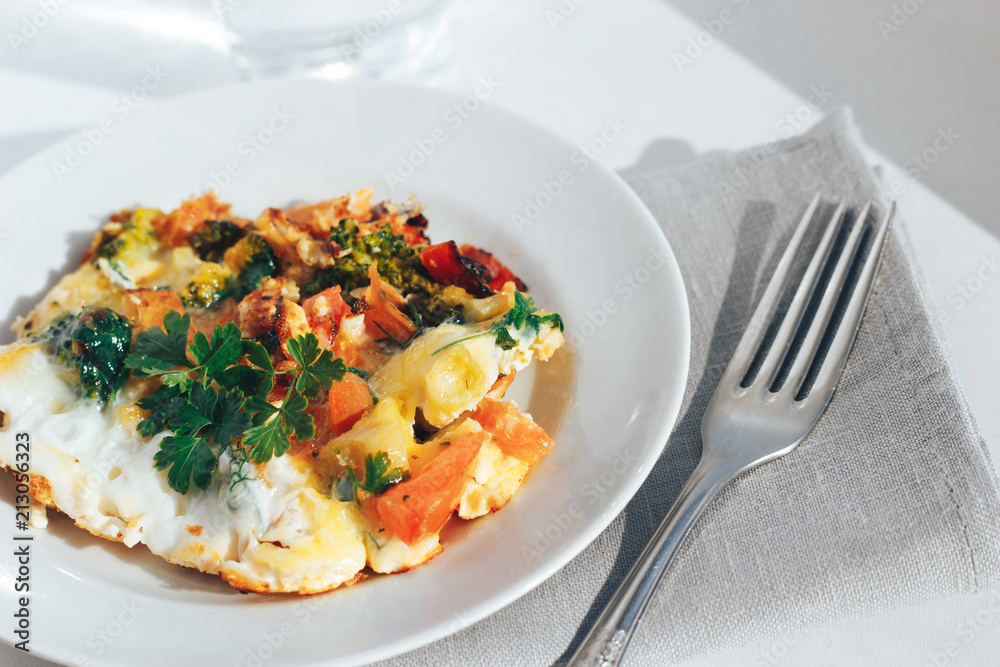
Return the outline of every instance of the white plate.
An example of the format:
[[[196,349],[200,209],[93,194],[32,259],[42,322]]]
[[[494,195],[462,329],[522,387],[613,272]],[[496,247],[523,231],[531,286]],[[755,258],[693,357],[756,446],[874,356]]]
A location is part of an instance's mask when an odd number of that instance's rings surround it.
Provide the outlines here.
[[[42,153],[0,179],[0,285],[0,313],[24,314],[61,272],[72,268],[102,219],[116,210],[142,205],[168,209],[212,181],[237,214],[254,218],[263,208],[331,197],[372,185],[378,198],[404,199],[413,192],[426,206],[432,240],[468,241],[497,253],[527,282],[540,305],[562,313],[573,346],[520,382],[520,401],[556,436],[556,450],[536,467],[508,508],[447,533],[444,554],[407,574],[373,578],[351,588],[309,598],[239,594],[214,577],[168,565],[141,546],[131,549],[90,536],[53,512],[49,530],[37,532],[32,548],[31,650],[66,664],[255,664],[254,656],[270,665],[355,664],[390,656],[439,639],[492,613],[537,586],[585,548],[623,509],[660,455],[679,410],[688,367],[690,322],[682,279],[667,242],[647,210],[616,175],[534,125],[469,97],[367,81],[337,83],[286,81],[214,90],[136,109],[126,118],[108,114],[112,132],[90,131]],[[0,526],[2,639],[12,641],[13,579],[13,484],[4,479]],[[400,170],[401,160],[420,165],[401,183],[387,184],[386,173]]]

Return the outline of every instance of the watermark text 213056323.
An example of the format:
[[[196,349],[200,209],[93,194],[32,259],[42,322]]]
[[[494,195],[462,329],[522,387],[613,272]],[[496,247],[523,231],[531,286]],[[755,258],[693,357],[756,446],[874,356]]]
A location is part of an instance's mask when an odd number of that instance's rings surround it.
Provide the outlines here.
[[[30,470],[31,444],[30,436],[24,432],[18,432],[15,437],[15,462],[14,471],[16,487],[15,510],[15,532],[13,538],[13,552],[16,568],[13,579],[13,586],[16,597],[16,608],[13,614],[13,632],[18,641],[14,647],[29,652],[31,623],[30,615],[31,569],[31,549],[33,537],[25,532],[29,529],[31,499],[29,493],[31,486]]]

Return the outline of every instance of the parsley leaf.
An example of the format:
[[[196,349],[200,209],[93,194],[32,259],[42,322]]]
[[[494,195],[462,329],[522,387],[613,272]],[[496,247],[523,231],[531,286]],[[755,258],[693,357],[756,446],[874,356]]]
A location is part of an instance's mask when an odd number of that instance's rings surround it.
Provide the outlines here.
[[[224,327],[216,326],[212,334],[211,342],[202,332],[196,333],[189,348],[192,355],[204,374],[211,379],[215,379],[217,374],[235,363],[245,355],[245,347],[239,327],[234,322],[229,322]]]
[[[137,427],[146,438],[168,429],[174,432],[162,441],[153,461],[158,470],[168,470],[168,482],[178,493],[187,493],[193,481],[198,488],[207,489],[223,451],[240,460],[240,479],[247,479],[241,463],[251,460],[258,465],[289,451],[292,436],[301,441],[315,437],[314,417],[307,411],[309,401],[342,379],[348,370],[343,360],[320,348],[317,337],[311,333],[288,340],[287,347],[296,366],[276,372],[267,350],[256,341],[244,340],[237,324],[216,325],[210,338],[199,331],[187,345],[190,316],[171,311],[164,317],[164,328],[153,328],[138,335],[133,354],[125,361],[137,376],[158,376],[164,384],[154,393],[136,404],[151,413]],[[277,375],[291,374],[286,395],[278,408],[267,401]]]
[[[374,454],[366,454],[364,461],[364,482],[359,481],[350,466],[346,466],[346,475],[351,484],[353,499],[358,500],[358,490],[362,489],[376,496],[380,495],[393,485],[406,478],[407,474],[400,467],[392,468],[390,459],[387,453],[382,450]],[[334,446],[334,451],[339,455],[339,451]]]
[[[299,440],[307,440],[313,437],[315,430],[312,416],[304,411],[308,404],[307,398],[291,389],[289,396],[279,408],[262,399],[254,397],[246,401],[247,409],[255,414],[253,421],[255,425],[246,431],[243,441],[244,445],[249,447],[250,458],[256,463],[263,463],[275,456],[282,456],[291,446],[289,435],[293,434]]]
[[[511,336],[507,328],[494,326],[486,333],[494,333],[496,338],[497,345],[502,349],[507,350],[512,349],[517,347],[518,343],[517,339]]]
[[[186,354],[187,346],[187,333],[190,327],[190,317],[187,313],[182,316],[175,311],[170,311],[163,319],[164,328],[153,327],[139,334],[132,346],[132,351],[125,363],[136,375],[147,376],[166,372],[178,367],[192,368]]]
[[[168,428],[169,415],[181,405],[184,401],[181,390],[174,386],[165,386],[160,388],[153,394],[138,401],[137,406],[145,410],[150,411],[150,415],[138,424],[138,430],[144,437],[150,437]]]
[[[310,398],[315,398],[319,393],[321,388],[328,390],[332,385],[333,381],[341,381],[347,371],[347,367],[343,359],[333,357],[332,351],[326,350],[319,350],[317,337],[310,333],[301,337],[289,340],[287,345],[289,353],[292,357],[301,367],[301,372],[295,383],[295,390]]]
[[[508,311],[504,315],[499,322],[505,326],[511,326],[516,329],[523,329],[529,317],[534,311],[533,300],[519,291],[515,291],[515,305]]]
[[[195,383],[185,397],[187,399],[174,408],[169,416],[169,425],[175,433],[188,436],[195,436],[206,427],[214,424],[213,416],[217,399],[217,392],[199,383]]]
[[[302,394],[295,392],[280,408],[286,431],[290,433],[294,432],[295,437],[301,441],[311,439],[315,434],[313,416],[305,411],[309,401]]]
[[[199,489],[207,489],[211,482],[212,475],[217,465],[217,457],[204,438],[189,436],[167,436],[160,444],[160,449],[154,457],[154,464],[157,470],[168,470],[168,482],[172,488],[183,494],[187,494],[192,480]]]
[[[280,415],[275,415],[270,420],[246,430],[242,443],[249,448],[249,456],[257,464],[263,463],[275,456],[282,456],[290,447],[290,442],[284,430],[284,426]]]
[[[318,340],[314,334],[307,334],[305,335],[288,341],[287,346],[289,353],[292,357],[300,366],[305,367],[317,360],[320,355]]]
[[[273,373],[274,369],[266,348],[258,342],[253,340],[246,340],[246,352],[247,358],[253,365],[270,373]]]
[[[248,412],[254,415],[252,421],[253,426],[259,426],[269,419],[273,415],[279,412],[279,408],[276,407],[263,398],[254,396],[246,399],[244,407]]]
[[[519,291],[515,291],[515,302],[513,307],[509,310],[487,330],[454,341],[434,351],[435,354],[460,343],[477,338],[490,335],[495,337],[496,344],[502,349],[509,350],[518,346],[519,342],[510,331],[525,331],[532,330],[537,334],[543,324],[548,324],[553,328],[558,327],[561,332],[565,329],[561,317],[555,313],[544,315],[538,315],[532,298]]]
[[[558,327],[561,332],[565,329],[561,317],[554,312],[543,316],[538,315],[532,298],[518,291],[515,295],[515,306],[502,317],[499,324],[519,330],[528,328],[539,331],[543,323],[547,323],[552,327]]]
[[[551,328],[557,328],[561,331],[564,331],[564,324],[560,315],[556,313],[551,313],[547,315],[539,317],[538,320],[539,324],[545,323],[549,324]]]
[[[219,385],[232,391],[239,391],[245,396],[266,396],[273,387],[273,372],[268,372],[264,370],[244,365],[235,365],[215,374],[215,379]]]
[[[386,452],[379,451],[375,455],[367,454],[365,458],[365,483],[363,487],[374,495],[379,495],[385,492],[389,487],[403,479],[404,473],[400,467],[391,468],[391,462]]]
[[[243,410],[244,400],[236,393],[230,393],[220,389],[213,414],[213,420],[216,426],[213,438],[216,443],[222,445],[227,445],[233,440],[239,440],[251,425],[251,419],[249,414]]]

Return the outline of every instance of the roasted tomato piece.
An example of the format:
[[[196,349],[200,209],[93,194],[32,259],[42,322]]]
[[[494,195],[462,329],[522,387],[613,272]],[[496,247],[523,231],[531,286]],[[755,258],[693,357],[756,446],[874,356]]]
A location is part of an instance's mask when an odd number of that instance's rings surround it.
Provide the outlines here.
[[[434,280],[441,284],[458,286],[464,289],[475,298],[481,298],[491,296],[493,291],[486,282],[487,271],[485,267],[460,253],[457,245],[453,240],[445,243],[428,246],[421,251],[420,258],[423,265]]]
[[[402,234],[408,246],[423,245],[428,243],[429,241],[425,231],[428,225],[427,219],[422,214],[418,214],[407,219],[403,227]]]
[[[471,417],[493,436],[494,441],[504,454],[518,458],[530,464],[534,464],[552,450],[553,442],[544,429],[523,413],[512,403],[484,398]]]
[[[348,431],[374,404],[372,396],[364,379],[353,373],[347,373],[340,382],[334,382],[329,392],[329,402],[330,426],[335,436]]]
[[[480,450],[487,437],[486,433],[479,431],[461,436],[453,441],[416,476],[394,486],[379,497],[377,506],[378,514],[386,528],[406,543],[413,544],[425,536],[436,533],[441,529],[459,504],[461,494],[471,474],[473,465]]]
[[[514,282],[517,289],[523,292],[528,292],[528,286],[492,254],[469,244],[463,244],[459,249],[463,256],[471,259],[486,268],[489,287],[498,293],[508,281]]]
[[[403,342],[412,337],[416,330],[416,325],[399,309],[407,303],[394,287],[382,280],[377,271],[377,263],[373,262],[369,268],[370,283],[365,292],[364,299],[367,305],[365,313],[365,320],[368,330],[377,337],[389,336],[399,342]]]

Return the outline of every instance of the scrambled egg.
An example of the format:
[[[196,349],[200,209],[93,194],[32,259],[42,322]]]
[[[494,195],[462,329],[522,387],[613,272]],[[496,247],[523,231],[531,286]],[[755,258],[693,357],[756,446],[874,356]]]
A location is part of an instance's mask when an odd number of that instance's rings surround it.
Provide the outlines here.
[[[490,296],[475,298],[460,286],[431,281],[416,264],[427,241],[420,207],[370,203],[370,190],[288,211],[269,210],[256,221],[238,219],[210,194],[165,215],[150,208],[113,215],[78,270],[64,277],[31,313],[14,324],[20,339],[0,349],[0,466],[16,468],[16,433],[31,434],[32,493],[37,501],[63,512],[91,533],[132,547],[141,543],[169,562],[218,575],[237,588],[249,591],[315,593],[358,581],[369,572],[390,573],[414,568],[442,551],[436,527],[407,542],[387,528],[378,494],[351,486],[376,458],[397,475],[388,479],[389,486],[449,477],[461,492],[447,499],[462,519],[473,519],[505,506],[522,483],[536,454],[521,454],[503,433],[486,431],[476,420],[485,397],[499,398],[516,372],[536,357],[547,360],[564,341],[554,316],[517,329],[502,320],[516,305],[514,283],[492,286]],[[315,402],[316,437],[262,463],[248,461],[238,444],[221,449],[210,485],[180,494],[153,462],[169,430],[145,438],[139,425],[151,414],[135,404],[158,389],[160,380],[130,374],[106,401],[86,393],[74,363],[54,347],[52,331],[65,317],[96,307],[119,314],[135,336],[160,326],[169,310],[191,314],[192,335],[231,321],[266,346],[276,369],[290,363],[287,340],[309,332],[353,370],[371,394],[371,403],[344,425],[327,420],[323,400]],[[487,435],[471,464],[461,469],[445,464],[451,441],[479,431]],[[490,271],[459,259],[457,269],[471,272],[455,279],[488,282]],[[500,325],[512,342],[500,346],[493,332]],[[526,414],[520,416],[532,434],[541,430]],[[78,356],[89,351],[76,340],[72,352]],[[268,395],[268,401],[280,407],[282,396]],[[385,246],[398,253],[386,261]]]

